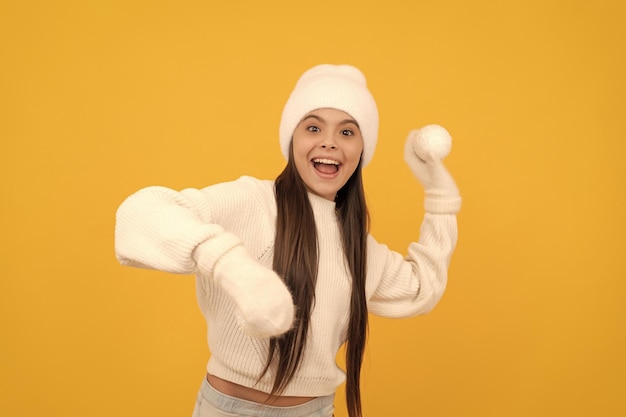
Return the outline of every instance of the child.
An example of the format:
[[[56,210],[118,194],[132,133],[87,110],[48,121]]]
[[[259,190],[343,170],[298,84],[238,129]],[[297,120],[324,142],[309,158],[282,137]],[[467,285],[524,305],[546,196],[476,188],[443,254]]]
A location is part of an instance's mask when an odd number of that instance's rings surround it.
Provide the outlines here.
[[[197,298],[208,327],[208,341],[211,355],[194,412],[195,417],[224,416],[332,416],[334,392],[345,381],[349,417],[361,417],[360,372],[366,340],[368,313],[389,317],[408,317],[429,312],[438,302],[446,286],[448,265],[457,240],[456,214],[462,204],[457,187],[440,160],[431,154],[419,157],[413,152],[414,135],[408,138],[404,158],[425,189],[425,213],[418,242],[410,244],[406,258],[374,240],[368,232],[369,219],[363,191],[362,170],[372,159],[378,135],[378,110],[362,73],[353,66],[322,64],[308,70],[299,79],[284,108],[279,129],[280,146],[288,164],[275,181],[246,177],[200,189],[173,190],[161,187],[148,187],[128,197],[118,209],[115,237],[117,259],[124,265],[156,269],[173,273],[196,274]],[[335,364],[336,353],[346,343],[346,373]]]

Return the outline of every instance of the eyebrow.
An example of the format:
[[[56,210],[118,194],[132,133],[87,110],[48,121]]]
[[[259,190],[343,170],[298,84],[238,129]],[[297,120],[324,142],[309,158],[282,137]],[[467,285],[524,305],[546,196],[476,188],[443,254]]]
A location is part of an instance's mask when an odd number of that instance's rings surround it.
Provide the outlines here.
[[[319,116],[314,114],[311,114],[307,116],[301,121],[304,121],[310,118],[313,118],[321,122],[326,123],[325,119]],[[355,125],[360,128],[360,127],[356,120],[355,120],[351,118],[349,119],[345,119],[339,122],[340,125],[350,123]]]

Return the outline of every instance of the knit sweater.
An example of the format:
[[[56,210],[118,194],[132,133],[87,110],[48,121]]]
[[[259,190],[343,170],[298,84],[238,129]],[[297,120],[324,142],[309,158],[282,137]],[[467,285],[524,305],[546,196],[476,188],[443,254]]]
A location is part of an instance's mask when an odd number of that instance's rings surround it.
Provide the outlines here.
[[[179,192],[163,187],[147,187],[128,197],[118,209],[115,233],[116,254],[121,264],[176,273],[196,275],[197,298],[208,329],[208,342],[211,355],[206,368],[209,373],[232,382],[270,393],[274,376],[271,370],[257,383],[268,356],[269,340],[247,336],[238,328],[234,302],[212,278],[212,263],[218,262],[220,256],[238,245],[243,245],[257,261],[268,268],[272,267],[275,232],[276,206],[273,181],[242,177],[235,181],[217,184],[203,189],[186,189]],[[448,265],[457,240],[456,210],[440,213],[425,212],[418,241],[409,245],[406,257],[379,243],[370,235],[367,244],[366,298],[369,313],[392,318],[408,317],[429,312],[438,302],[446,286]],[[347,336],[351,279],[343,251],[335,203],[309,193],[318,233],[319,261],[314,308],[311,315],[310,331],[300,368],[282,395],[307,396],[322,396],[332,394],[345,380],[345,373],[335,362],[337,353]]]

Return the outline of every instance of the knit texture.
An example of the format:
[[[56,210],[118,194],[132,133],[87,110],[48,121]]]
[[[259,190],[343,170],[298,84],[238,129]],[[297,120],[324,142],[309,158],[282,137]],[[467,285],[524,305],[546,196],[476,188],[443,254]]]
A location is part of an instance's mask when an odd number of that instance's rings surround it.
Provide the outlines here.
[[[271,268],[275,233],[276,207],[272,182],[243,177],[235,181],[214,185],[201,190],[189,189],[178,192],[160,187],[150,187],[133,194],[118,209],[115,235],[117,256],[122,264],[196,275],[197,299],[208,326],[208,342],[211,353],[207,371],[223,379],[269,393],[274,377],[274,368],[257,384],[268,354],[268,339],[248,335],[240,329],[237,304],[214,277],[214,267],[223,256],[239,245],[243,246],[255,261],[267,268]],[[366,294],[369,312],[386,317],[406,317],[427,313],[437,304],[445,289],[449,262],[457,240],[456,216],[452,213],[425,213],[418,241],[410,244],[406,257],[368,237],[368,248]],[[319,269],[316,290],[316,304],[312,313],[310,334],[301,365],[296,376],[283,395],[308,396],[322,396],[332,394],[345,380],[345,375],[335,362],[337,352],[346,339],[348,321],[351,280],[343,253],[334,202],[309,194],[318,230],[319,248]],[[202,256],[202,267],[197,263],[199,247],[211,247],[211,255]]]

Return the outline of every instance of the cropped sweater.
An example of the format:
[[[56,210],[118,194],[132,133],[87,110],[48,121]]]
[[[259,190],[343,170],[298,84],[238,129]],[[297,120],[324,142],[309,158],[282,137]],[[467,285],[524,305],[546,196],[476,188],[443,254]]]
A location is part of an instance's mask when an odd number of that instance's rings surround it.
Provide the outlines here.
[[[271,370],[257,383],[268,356],[269,340],[247,336],[238,328],[234,302],[211,277],[212,265],[199,265],[197,260],[218,262],[220,256],[239,244],[243,245],[257,262],[272,269],[276,214],[276,206],[273,181],[242,177],[235,181],[217,184],[203,189],[186,189],[178,192],[164,187],[147,187],[126,198],[117,211],[115,234],[116,256],[123,265],[161,270],[166,272],[196,275],[197,299],[208,328],[208,343],[211,354],[207,366],[208,373],[232,382],[270,393],[274,376]],[[408,317],[429,312],[438,302],[445,289],[449,262],[457,240],[456,209],[447,208],[444,212],[425,212],[418,241],[410,244],[405,257],[368,236],[367,255],[366,295],[368,310],[371,314],[393,318]],[[345,380],[345,373],[336,363],[336,355],[347,336],[351,279],[343,251],[335,203],[309,193],[318,233],[319,262],[314,309],[311,316],[310,331],[300,368],[282,395],[297,396],[322,396],[332,394]]]

